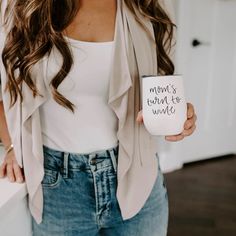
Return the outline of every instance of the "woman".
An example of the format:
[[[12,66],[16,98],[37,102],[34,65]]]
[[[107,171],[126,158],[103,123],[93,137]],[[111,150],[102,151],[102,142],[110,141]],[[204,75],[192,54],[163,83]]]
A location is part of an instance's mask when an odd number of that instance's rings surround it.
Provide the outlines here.
[[[29,197],[29,206],[32,216],[33,235],[134,235],[166,235],[168,222],[168,199],[154,139],[147,131],[143,125],[140,93],[139,76],[143,74],[174,74],[174,66],[171,58],[173,31],[174,25],[165,10],[164,2],[154,0],[150,1],[126,0],[83,0],[77,1],[65,0],[58,2],[49,0],[9,1],[3,0],[1,8],[4,21],[1,32],[1,38],[6,37],[1,46],[2,54],[1,81],[3,90],[4,115],[2,106],[1,138],[6,148],[5,160],[1,166],[1,176],[7,175],[11,181],[26,181]],[[194,132],[196,117],[192,103],[188,103],[187,119],[182,133],[175,136],[165,136],[166,140],[177,141]]]

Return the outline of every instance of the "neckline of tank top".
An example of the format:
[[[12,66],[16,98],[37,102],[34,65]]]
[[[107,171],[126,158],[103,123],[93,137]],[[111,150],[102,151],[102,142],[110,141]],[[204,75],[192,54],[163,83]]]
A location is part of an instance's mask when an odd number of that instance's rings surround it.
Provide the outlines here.
[[[75,39],[74,39],[65,35],[62,36],[67,40],[65,41],[67,41],[73,44],[74,45],[84,45],[93,46],[108,45],[112,45],[114,44],[114,40],[112,41],[95,42],[86,41],[83,41]]]

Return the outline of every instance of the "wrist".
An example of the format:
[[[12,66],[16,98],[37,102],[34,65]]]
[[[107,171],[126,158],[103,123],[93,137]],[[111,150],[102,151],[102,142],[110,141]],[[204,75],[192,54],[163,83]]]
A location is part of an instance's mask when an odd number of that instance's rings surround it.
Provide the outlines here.
[[[13,145],[11,142],[11,144],[5,147],[5,155],[6,155],[13,150]]]

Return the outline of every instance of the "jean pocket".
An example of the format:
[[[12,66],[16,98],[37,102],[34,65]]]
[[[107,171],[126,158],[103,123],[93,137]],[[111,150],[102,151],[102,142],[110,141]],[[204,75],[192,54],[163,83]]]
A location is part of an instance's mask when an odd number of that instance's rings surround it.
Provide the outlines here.
[[[161,176],[162,182],[163,187],[166,189],[166,182],[165,177],[160,167],[160,159],[158,153],[156,153],[156,157],[158,162],[158,171],[159,171]]]
[[[162,170],[160,168],[160,159],[158,153],[156,151],[155,155],[157,160],[158,170]]]
[[[49,188],[56,187],[58,186],[62,179],[62,177],[59,171],[56,170],[44,169],[44,175],[43,179],[41,183],[43,187]]]

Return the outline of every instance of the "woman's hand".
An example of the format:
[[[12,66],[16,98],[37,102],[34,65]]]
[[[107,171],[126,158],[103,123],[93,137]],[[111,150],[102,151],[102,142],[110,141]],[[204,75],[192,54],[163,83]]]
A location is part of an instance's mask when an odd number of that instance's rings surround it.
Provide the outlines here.
[[[165,136],[165,139],[169,141],[177,141],[182,140],[185,136],[189,136],[193,133],[196,128],[196,124],[195,123],[197,119],[197,117],[194,111],[194,108],[192,104],[191,103],[187,103],[187,119],[184,124],[184,128],[182,132],[180,134],[176,135]]]
[[[0,178],[2,178],[6,175],[11,183],[16,181],[16,182],[20,183],[24,182],[24,179],[23,170],[18,164],[15,157],[14,150],[12,150],[6,155],[3,162],[0,167]]]
[[[165,139],[168,141],[177,141],[182,140],[185,136],[189,136],[193,133],[196,128],[196,124],[195,123],[197,119],[197,117],[194,111],[194,108],[192,104],[191,103],[187,103],[187,119],[184,124],[184,128],[182,132],[181,133],[177,135],[173,135],[165,136]],[[139,111],[138,115],[136,119],[136,120],[138,123],[142,123],[143,121],[142,111],[143,110]]]

